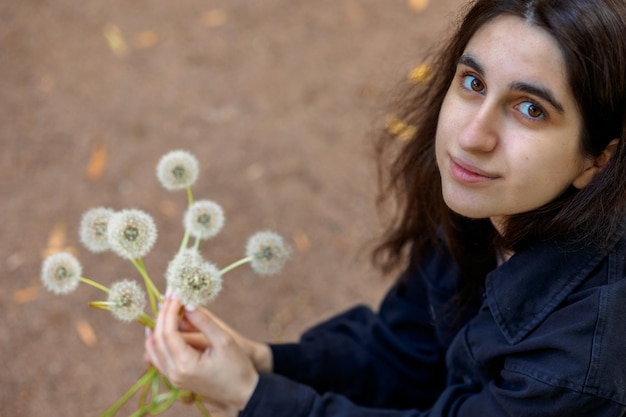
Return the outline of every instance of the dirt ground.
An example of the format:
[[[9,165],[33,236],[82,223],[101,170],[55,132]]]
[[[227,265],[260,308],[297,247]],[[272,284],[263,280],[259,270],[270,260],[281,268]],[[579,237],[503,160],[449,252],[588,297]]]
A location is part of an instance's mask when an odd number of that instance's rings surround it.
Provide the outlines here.
[[[78,241],[79,216],[90,207],[139,208],[152,214],[160,232],[156,246],[144,260],[158,285],[163,285],[163,270],[180,243],[186,194],[164,190],[156,179],[155,168],[160,156],[175,148],[193,151],[201,164],[201,176],[193,189],[196,198],[210,198],[223,206],[228,221],[221,234],[201,247],[204,256],[222,266],[241,257],[247,237],[260,229],[273,229],[285,236],[294,249],[294,255],[280,276],[258,277],[246,266],[227,275],[223,292],[211,308],[235,328],[258,340],[292,341],[311,324],[360,302],[376,306],[392,280],[375,271],[368,262],[368,244],[380,230],[375,204],[375,168],[371,154],[372,132],[389,113],[385,107],[390,91],[421,63],[424,50],[438,40],[460,4],[460,0],[315,0],[188,0],[177,2],[166,0],[1,0],[0,5],[0,280],[0,417],[97,416],[112,403],[143,373],[143,328],[114,320],[108,313],[91,309],[87,302],[103,298],[100,292],[84,285],[68,296],[55,296],[41,288],[39,273],[42,257],[59,250],[72,250],[83,264],[84,276],[107,285],[121,278],[139,278],[132,265],[111,253],[91,254]],[[197,416],[197,409],[177,404],[163,416]],[[119,415],[128,415],[135,408],[128,406]]]

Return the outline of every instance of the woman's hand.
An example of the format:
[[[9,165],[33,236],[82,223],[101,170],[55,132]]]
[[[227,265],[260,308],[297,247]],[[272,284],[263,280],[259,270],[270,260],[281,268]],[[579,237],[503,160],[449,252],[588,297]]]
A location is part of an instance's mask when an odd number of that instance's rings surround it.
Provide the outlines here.
[[[271,350],[267,344],[256,342],[245,337],[233,329],[209,311],[205,309],[201,309],[202,313],[207,315],[225,331],[229,333],[231,336],[250,358],[258,372],[272,372],[273,366],[273,360]],[[182,333],[183,337],[188,344],[199,350],[205,350],[210,345],[207,339],[187,318],[184,314],[178,326]]]
[[[224,325],[206,310],[198,309],[192,312],[185,311],[184,316],[189,325],[203,336],[205,342],[200,342],[200,338],[194,335],[194,344],[188,344],[179,328],[181,303],[172,296],[165,300],[157,318],[154,331],[147,335],[145,345],[149,361],[175,386],[195,393],[226,410],[242,410],[251,396],[258,381],[258,374],[250,354],[238,343],[251,343],[246,347],[253,352],[258,345],[239,336],[241,340],[237,340],[236,333]]]

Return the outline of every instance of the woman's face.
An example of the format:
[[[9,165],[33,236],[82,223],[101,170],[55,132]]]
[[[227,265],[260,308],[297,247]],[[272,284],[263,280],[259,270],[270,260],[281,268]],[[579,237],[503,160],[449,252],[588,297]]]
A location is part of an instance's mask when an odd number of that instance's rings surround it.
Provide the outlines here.
[[[436,139],[436,158],[441,175],[443,195],[446,203],[453,211],[470,218],[491,218],[496,227],[508,216],[533,210],[553,200],[571,185],[581,188],[588,182],[582,172],[594,162],[582,153],[580,142],[582,119],[567,81],[564,61],[557,42],[545,31],[517,17],[500,16],[478,30],[468,44],[458,63],[457,71],[444,100],[439,117]]]

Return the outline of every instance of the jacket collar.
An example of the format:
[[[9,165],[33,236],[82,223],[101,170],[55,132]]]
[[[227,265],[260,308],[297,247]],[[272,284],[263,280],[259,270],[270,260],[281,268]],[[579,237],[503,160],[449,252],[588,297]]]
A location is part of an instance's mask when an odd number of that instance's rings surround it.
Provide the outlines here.
[[[598,266],[616,244],[622,233],[617,233],[604,250],[593,246],[570,245],[553,242],[541,244],[513,255],[509,260],[486,276],[486,300],[493,316],[507,340],[512,344],[520,342],[527,334],[533,330],[588,277],[594,268]]]

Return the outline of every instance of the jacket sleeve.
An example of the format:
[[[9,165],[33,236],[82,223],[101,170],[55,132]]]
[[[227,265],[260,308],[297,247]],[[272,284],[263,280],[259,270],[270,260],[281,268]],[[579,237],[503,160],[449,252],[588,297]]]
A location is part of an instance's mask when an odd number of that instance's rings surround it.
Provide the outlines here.
[[[422,408],[430,407],[443,388],[445,381],[444,349],[439,345],[431,314],[426,285],[417,268],[409,267],[392,288],[382,303],[377,314],[366,306],[358,306],[323,323],[304,333],[299,343],[271,345],[274,357],[274,372],[311,387],[318,393],[332,392],[341,394],[356,403],[373,407],[381,407],[392,405],[397,408],[417,407]]]
[[[251,398],[239,417],[259,417],[263,416],[282,417],[477,417],[531,416],[552,417],[585,417],[589,416],[602,417],[615,417],[624,415],[624,407],[617,403],[600,397],[582,394],[573,390],[548,385],[520,373],[510,373],[504,375],[505,380],[500,383],[493,382],[477,392],[473,390],[471,385],[454,385],[447,388],[438,399],[432,409],[423,411],[417,410],[380,409],[357,406],[341,395],[330,393],[319,395],[311,388],[275,374],[261,374],[258,384]]]

